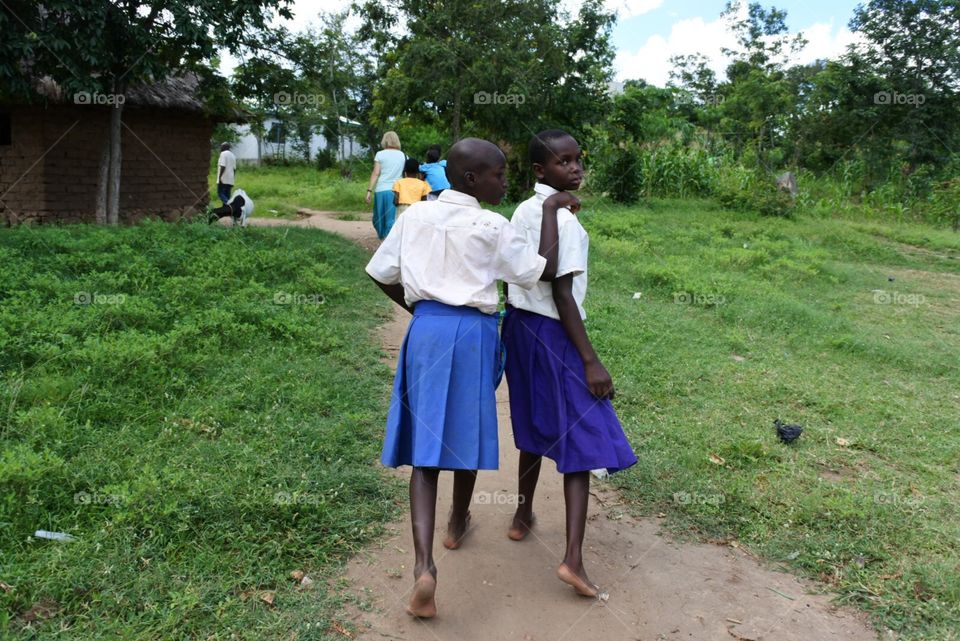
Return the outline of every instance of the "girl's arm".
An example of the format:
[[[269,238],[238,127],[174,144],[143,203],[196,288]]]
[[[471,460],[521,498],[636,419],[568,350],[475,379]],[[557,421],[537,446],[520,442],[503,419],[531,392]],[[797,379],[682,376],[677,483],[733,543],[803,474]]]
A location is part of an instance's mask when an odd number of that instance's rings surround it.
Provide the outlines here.
[[[371,278],[384,293],[392,300],[407,311],[412,314],[413,310],[406,302],[404,296],[404,290],[402,284],[384,284],[371,277]]]
[[[552,284],[553,298],[559,314],[561,323],[567,335],[577,350],[584,365],[587,385],[593,395],[599,398],[613,398],[614,392],[612,379],[598,357],[589,339],[572,291],[573,274],[567,274],[554,280]]]

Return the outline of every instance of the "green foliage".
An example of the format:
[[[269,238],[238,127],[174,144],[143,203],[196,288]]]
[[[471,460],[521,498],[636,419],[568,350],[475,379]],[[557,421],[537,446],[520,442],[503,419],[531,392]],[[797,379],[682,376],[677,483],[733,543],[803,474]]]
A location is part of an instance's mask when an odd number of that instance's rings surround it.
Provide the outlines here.
[[[640,195],[641,181],[638,169],[642,153],[640,146],[631,140],[611,141],[602,130],[596,130],[585,159],[587,178],[584,189],[589,193],[606,197],[617,203],[629,203],[636,202]]]
[[[378,525],[395,513],[398,487],[374,468],[390,379],[371,331],[388,314],[385,301],[362,273],[365,253],[347,241],[311,229],[229,229],[196,224],[148,223],[134,227],[107,229],[83,226],[12,229],[0,234],[0,255],[8,268],[0,288],[0,540],[3,582],[14,589],[0,591],[0,637],[31,639],[200,638],[211,632],[242,640],[285,638],[309,621],[327,630],[340,595],[325,590],[324,578],[377,532]],[[55,619],[25,628],[15,618],[43,600],[57,604]],[[314,576],[318,590],[301,594],[288,579],[293,568]],[[31,537],[36,529],[68,532],[78,539],[68,544]],[[274,590],[277,601],[269,611],[250,591]]]
[[[409,0],[385,4],[375,0],[359,3],[363,24],[358,35],[369,45],[379,64],[370,120],[382,130],[393,129],[397,121],[436,123],[442,135],[437,143],[473,136],[494,140],[507,150],[511,199],[527,191],[533,182],[525,153],[530,136],[547,127],[563,127],[579,138],[587,125],[601,122],[608,105],[607,91],[612,72],[613,49],[609,38],[614,16],[605,9],[602,0],[587,0],[578,4],[577,13],[571,16],[552,0],[490,0],[431,3]]]
[[[0,99],[36,100],[33,85],[37,77],[50,76],[68,96],[80,91],[121,94],[126,87],[161,80],[176,72],[210,70],[210,62],[223,46],[236,53],[250,32],[266,29],[268,20],[273,13],[290,19],[289,0],[242,0],[232,3],[229,13],[214,3],[197,3],[175,0],[161,5],[143,0],[130,0],[124,3],[79,3],[68,0],[52,0],[39,3],[28,0],[10,0],[0,13],[0,22],[4,35],[0,47]]]
[[[730,166],[720,173],[716,194],[719,203],[731,209],[756,212],[764,216],[772,216],[790,218],[795,214],[795,201],[789,193],[779,190],[772,176],[758,170],[751,170],[735,166]]]

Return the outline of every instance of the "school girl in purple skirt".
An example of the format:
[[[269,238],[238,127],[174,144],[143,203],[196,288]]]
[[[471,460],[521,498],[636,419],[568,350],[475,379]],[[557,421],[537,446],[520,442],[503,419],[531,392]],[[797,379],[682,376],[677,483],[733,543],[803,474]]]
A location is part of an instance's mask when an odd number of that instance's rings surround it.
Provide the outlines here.
[[[501,331],[507,354],[506,369],[515,444],[520,451],[518,491],[518,507],[507,536],[518,541],[526,537],[534,523],[533,500],[543,455],[555,461],[559,472],[564,475],[567,545],[564,558],[557,571],[558,577],[584,596],[597,597],[600,589],[589,580],[581,558],[589,494],[590,470],[604,468],[611,474],[638,462],[610,401],[614,393],[611,377],[597,356],[585,331],[583,301],[586,294],[588,235],[572,212],[562,208],[557,215],[559,250],[556,280],[537,283],[527,288],[512,284],[508,288],[508,311]],[[558,193],[579,189],[583,174],[580,146],[574,138],[562,130],[546,130],[533,137],[529,145],[530,160],[537,179],[534,196],[518,206],[511,222],[535,246],[539,241],[544,200]]]

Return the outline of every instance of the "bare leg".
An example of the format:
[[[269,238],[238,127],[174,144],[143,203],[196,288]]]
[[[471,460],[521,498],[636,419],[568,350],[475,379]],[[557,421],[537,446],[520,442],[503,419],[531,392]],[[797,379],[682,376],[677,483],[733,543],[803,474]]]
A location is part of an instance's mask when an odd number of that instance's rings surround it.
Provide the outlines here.
[[[517,508],[511,526],[508,531],[508,538],[517,541],[523,540],[529,532],[534,522],[533,505],[534,494],[538,482],[541,465],[541,457],[521,450],[519,454],[517,503]]]
[[[477,470],[455,470],[454,475],[453,503],[448,526],[447,535],[443,543],[446,548],[452,550],[459,548],[469,530],[470,518],[471,518],[469,510],[477,477]]]
[[[598,596],[599,590],[589,579],[583,566],[582,557],[582,546],[584,537],[589,496],[590,472],[578,472],[564,475],[564,493],[566,508],[566,532],[567,546],[564,559],[557,572],[559,578],[573,587],[580,595],[594,597]]]
[[[410,615],[425,618],[430,618],[436,615],[435,594],[437,573],[432,554],[437,492],[437,485],[439,470],[435,469],[414,467],[410,482],[410,496],[412,529],[415,553],[415,563],[414,570],[415,584],[413,594],[407,610]]]

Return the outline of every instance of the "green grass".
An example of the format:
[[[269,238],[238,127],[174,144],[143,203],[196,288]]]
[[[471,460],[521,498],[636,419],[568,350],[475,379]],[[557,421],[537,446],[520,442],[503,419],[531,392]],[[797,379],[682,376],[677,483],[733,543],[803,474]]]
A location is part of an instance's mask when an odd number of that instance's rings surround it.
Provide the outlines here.
[[[15,590],[1,593],[3,625],[45,597],[59,603],[61,614],[24,638],[188,638],[216,631],[214,638],[322,638],[339,604],[335,585],[312,594],[296,592],[287,574],[298,567],[325,579],[396,510],[397,491],[373,471],[389,378],[373,343],[351,338],[384,318],[387,306],[362,275],[363,254],[347,242],[308,230],[224,229],[193,225],[148,225],[111,230],[86,227],[17,229],[0,234],[5,277],[0,283],[0,344],[3,348],[0,578]],[[618,388],[617,408],[641,462],[613,479],[639,514],[665,514],[664,525],[681,536],[735,542],[790,570],[813,578],[907,640],[956,641],[960,618],[960,519],[955,498],[960,487],[960,235],[920,225],[809,218],[773,219],[722,210],[710,202],[656,200],[628,209],[586,197],[581,217],[592,237],[588,329]],[[263,202],[346,211],[361,211],[365,175],[350,182],[305,168],[263,168],[238,174],[264,216]],[[773,418],[804,424],[805,434],[790,447],[776,441]],[[69,544],[28,539],[34,529],[72,531],[80,540]],[[277,591],[274,608],[242,595],[256,589]],[[126,296],[76,306],[77,293]],[[276,293],[300,294],[301,304],[274,305]],[[323,201],[319,193],[348,197]]]
[[[371,167],[359,162],[354,166],[352,178],[342,178],[338,169],[318,170],[310,165],[270,166],[240,166],[237,170],[235,187],[247,192],[255,204],[254,217],[294,218],[298,209],[305,208],[327,211],[362,212],[373,210],[364,200],[370,174]],[[216,193],[216,158],[212,161],[209,182],[211,186],[210,201],[215,207],[221,205]]]
[[[960,266],[957,235],[925,227],[869,225],[846,221],[765,219],[721,210],[707,202],[658,201],[631,210],[589,202],[581,217],[591,236],[591,289],[587,299],[588,329],[618,388],[617,407],[641,461],[635,468],[614,478],[639,513],[665,513],[668,528],[700,538],[738,542],[764,557],[819,580],[839,597],[868,611],[878,627],[895,629],[903,639],[956,640],[960,622],[960,432]],[[789,447],[778,442],[772,422],[777,417],[806,427],[801,439]]]
[[[374,468],[391,377],[370,330],[387,316],[388,306],[361,271],[366,254],[347,241],[312,229],[229,229],[201,224],[147,224],[111,229],[88,226],[21,228],[0,232],[0,255],[5,266],[0,297],[0,580],[13,588],[0,590],[0,637],[24,639],[253,639],[325,639],[342,597],[332,581],[342,560],[368,542],[398,509],[398,488]],[[21,616],[40,603],[52,604],[57,614],[24,628]],[[36,529],[68,532],[78,538],[70,544],[31,538]],[[299,568],[316,580],[314,590],[300,592],[288,575]],[[256,591],[276,593],[272,607],[258,597]]]

